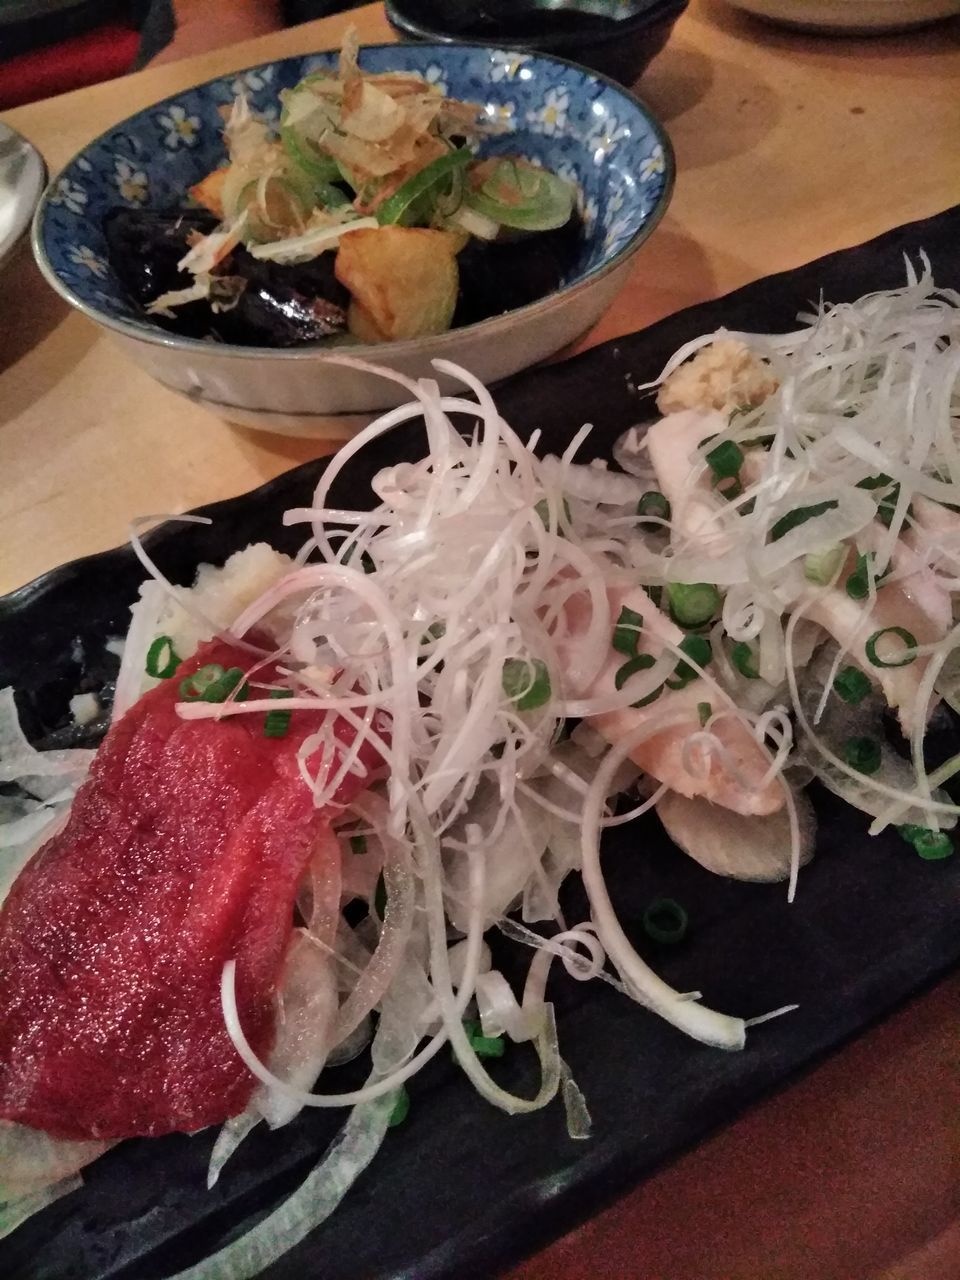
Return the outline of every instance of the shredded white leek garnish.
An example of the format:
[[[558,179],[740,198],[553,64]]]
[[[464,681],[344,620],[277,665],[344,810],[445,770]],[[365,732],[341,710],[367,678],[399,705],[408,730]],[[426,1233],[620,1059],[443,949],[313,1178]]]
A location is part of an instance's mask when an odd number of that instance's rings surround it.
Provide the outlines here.
[[[362,430],[325,469],[311,505],[286,511],[285,524],[306,526],[300,556],[259,562],[257,585],[225,599],[175,587],[160,576],[138,538],[134,547],[153,578],[135,607],[116,696],[119,714],[143,691],[143,654],[177,609],[181,657],[215,633],[249,646],[251,672],[272,658],[289,697],[283,707],[328,713],[300,751],[301,777],[324,809],[351,772],[367,788],[336,820],[340,859],[318,855],[298,895],[299,925],[278,992],[279,1032],[266,1062],[254,1055],[238,1013],[232,960],[224,968],[221,994],[226,1029],[259,1084],[246,1111],[226,1125],[211,1160],[210,1181],[256,1123],[287,1124],[302,1107],[354,1107],[342,1137],[290,1204],[190,1276],[252,1276],[330,1212],[381,1142],[399,1090],[446,1044],[479,1093],[512,1114],[564,1099],[571,1138],[589,1134],[589,1109],[562,1059],[546,980],[556,958],[570,980],[605,982],[703,1043],[738,1050],[750,1028],[793,1008],[726,1015],[663,981],[614,913],[600,850],[603,829],[656,811],[677,843],[712,872],[748,880],[784,880],[791,899],[815,844],[815,814],[801,788],[814,776],[874,819],[873,830],[909,823],[909,840],[946,841],[960,811],[947,789],[960,757],[928,767],[925,730],[940,699],[960,706],[956,598],[960,588],[960,294],[936,288],[926,259],[901,288],[815,311],[790,335],[709,334],[682,348],[658,380],[661,422],[625,433],[614,452],[623,472],[577,461],[590,433],[581,431],[561,457],[539,458],[501,417],[486,387],[459,367],[437,362],[464,390],[443,396],[434,381],[373,369],[403,385],[412,399]],[[416,418],[426,423],[426,454],[377,473],[372,510],[343,510],[330,498],[339,476],[369,443]],[[540,1083],[523,1095],[504,1090],[482,1059],[485,1039],[531,1042],[540,1062]],[[323,1063],[360,1052],[376,1018],[369,1079],[361,1088],[333,1094],[314,1087]],[[520,995],[493,964],[483,935],[491,928],[533,953]],[[264,684],[243,701],[179,703],[184,719],[264,714],[277,708]],[[0,701],[0,767],[12,778],[44,773],[12,733]],[[565,921],[559,887],[580,870],[590,901],[589,919]],[[369,913],[350,925],[340,908],[359,897]],[[384,767],[370,775],[360,748],[372,746]],[[345,749],[333,733],[338,718],[355,734]],[[74,786],[82,771],[48,755]],[[10,822],[32,831],[29,805]],[[637,823],[638,857],[650,826]]]

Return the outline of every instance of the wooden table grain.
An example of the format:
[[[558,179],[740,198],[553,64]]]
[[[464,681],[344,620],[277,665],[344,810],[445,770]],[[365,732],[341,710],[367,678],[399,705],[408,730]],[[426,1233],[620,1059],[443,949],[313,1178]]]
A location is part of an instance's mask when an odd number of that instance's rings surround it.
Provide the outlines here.
[[[715,0],[695,0],[638,89],[672,135],[680,174],[669,214],[639,256],[628,287],[581,345],[590,345],[646,325],[662,316],[960,202],[960,24],[954,21],[907,35],[860,40],[793,35],[756,23]],[[768,1100],[512,1273],[511,1280],[954,1280],[960,1277],[960,980],[952,976],[772,1100]],[[70,311],[46,287],[25,251],[0,276],[0,591],[9,590],[62,561],[122,542],[130,518],[146,512],[172,511],[242,492],[318,452],[317,444],[233,428],[154,384],[84,318]],[[265,59],[336,46],[350,21],[367,43],[391,38],[382,10],[372,6],[153,68],[130,77],[9,112],[3,118],[38,145],[53,173],[84,143],[130,113],[191,84]]]

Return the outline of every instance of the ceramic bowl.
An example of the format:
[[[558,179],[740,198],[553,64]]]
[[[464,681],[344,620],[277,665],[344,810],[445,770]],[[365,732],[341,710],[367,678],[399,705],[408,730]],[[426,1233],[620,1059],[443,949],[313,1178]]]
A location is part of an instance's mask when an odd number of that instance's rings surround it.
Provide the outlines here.
[[[28,229],[45,184],[46,172],[43,160],[34,147],[11,128],[0,122],[0,268],[10,258]]]
[[[448,41],[479,40],[522,51],[536,51],[573,60],[628,85],[633,84],[667,42],[675,22],[687,7],[687,0],[614,0],[607,13],[556,7],[548,0],[386,0],[385,8],[390,23],[405,40]]]
[[[278,92],[317,68],[334,65],[336,53],[323,53],[269,63],[200,85],[138,113],[85,147],[48,186],[33,222],[34,255],[48,281],[66,300],[115,336],[130,357],[164,385],[236,423],[295,435],[343,435],[330,415],[371,412],[400,402],[407,394],[394,384],[326,360],[323,346],[285,350],[235,346],[177,336],[155,325],[130,299],[107,263],[103,216],[115,206],[167,209],[182,204],[185,191],[222,160],[221,109],[242,89],[258,111],[276,115]],[[577,183],[585,231],[578,262],[564,286],[546,298],[496,317],[429,338],[370,346],[349,346],[350,353],[414,376],[432,375],[431,359],[442,358],[464,365],[487,382],[496,381],[558,351],[590,328],[626,281],[636,253],[663,215],[673,189],[674,163],[668,137],[646,108],[626,91],[580,67],[553,58],[475,46],[386,45],[363,49],[360,64],[371,71],[416,70],[453,97],[484,102],[487,114],[508,127],[484,143],[488,152],[521,152]]]

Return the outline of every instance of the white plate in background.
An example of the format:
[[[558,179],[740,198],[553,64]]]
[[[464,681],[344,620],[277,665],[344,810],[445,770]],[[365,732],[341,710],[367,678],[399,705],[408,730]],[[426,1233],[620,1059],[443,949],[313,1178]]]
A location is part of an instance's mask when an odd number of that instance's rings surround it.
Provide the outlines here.
[[[44,162],[36,149],[12,128],[0,122],[0,267],[4,264],[29,227],[34,212],[45,184],[46,174]]]
[[[960,0],[729,0],[734,6],[775,23],[812,32],[846,34],[868,34],[909,29],[960,14]]]

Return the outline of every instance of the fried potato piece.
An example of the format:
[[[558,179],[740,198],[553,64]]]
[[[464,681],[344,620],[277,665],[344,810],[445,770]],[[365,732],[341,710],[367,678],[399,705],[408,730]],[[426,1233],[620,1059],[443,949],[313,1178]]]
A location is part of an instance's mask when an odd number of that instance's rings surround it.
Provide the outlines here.
[[[198,183],[189,189],[189,194],[195,202],[213,213],[219,218],[223,218],[224,212],[222,200],[224,184],[229,170],[227,166],[213,171]]]
[[[341,238],[335,268],[338,280],[350,291],[354,300],[347,319],[350,332],[364,341],[392,341],[441,333],[450,327],[456,303],[459,279],[456,255],[462,239],[442,230],[388,226],[350,232]]]

